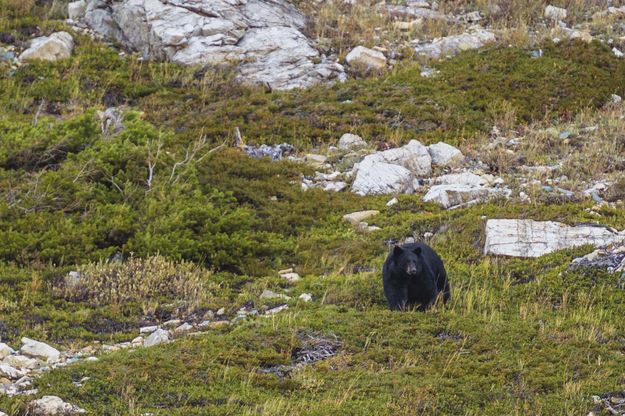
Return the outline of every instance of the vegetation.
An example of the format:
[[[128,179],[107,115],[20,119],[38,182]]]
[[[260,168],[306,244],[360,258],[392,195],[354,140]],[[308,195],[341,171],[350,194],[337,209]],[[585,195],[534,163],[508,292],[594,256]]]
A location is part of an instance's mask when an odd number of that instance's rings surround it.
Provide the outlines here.
[[[53,371],[34,381],[40,395],[55,394],[98,415],[355,414],[405,415],[426,414],[586,414],[592,406],[590,395],[623,389],[625,295],[619,275],[568,270],[570,259],[590,251],[584,247],[530,260],[489,258],[482,255],[484,218],[528,218],[572,223],[595,222],[625,229],[625,210],[537,197],[527,204],[499,201],[449,212],[421,201],[420,195],[399,197],[399,203],[387,208],[387,198],[300,190],[300,176],[315,171],[302,163],[250,159],[233,145],[237,126],[247,143],[294,143],[300,152],[323,151],[346,132],[358,133],[375,146],[443,140],[487,159],[493,174],[522,162],[507,158],[500,147],[481,153],[493,125],[504,135],[524,135],[518,154],[530,163],[551,163],[568,154],[563,171],[573,180],[623,171],[617,155],[623,152],[622,108],[603,108],[613,94],[625,94],[625,65],[603,43],[542,43],[543,57],[535,60],[527,48],[499,46],[472,52],[435,64],[438,75],[423,79],[420,65],[407,59],[389,73],[304,91],[276,92],[234,84],[232,68],[185,68],[170,64],[145,62],[76,33],[77,47],[71,59],[56,63],[34,63],[14,68],[0,61],[0,339],[14,345],[25,335],[63,347],[132,340],[140,326],[179,317],[201,320],[207,310],[225,309],[230,318],[244,305],[261,310],[276,306],[276,300],[258,298],[265,288],[290,295],[289,310],[270,318],[251,318],[161,347],[103,355],[99,361]],[[453,301],[423,314],[387,312],[378,273],[390,243],[410,236],[420,239],[427,233],[449,269]],[[47,18],[56,12],[44,2],[0,2],[0,42],[21,44],[32,35],[68,27]],[[286,377],[266,369],[291,365],[307,334],[341,341],[333,358],[294,367]],[[382,230],[363,234],[341,219],[344,214],[365,208],[382,211],[373,221]],[[117,134],[103,133],[98,112],[112,105],[122,108],[124,129]],[[28,398],[0,396],[0,408],[12,416],[23,414]],[[304,278],[293,287],[277,276],[277,270],[292,267]],[[564,144],[545,128],[554,125],[574,131],[571,140]],[[623,199],[625,182],[617,178],[611,200]],[[510,21],[520,18],[520,2],[510,2]],[[329,34],[344,52],[354,41]],[[313,303],[297,301],[300,293],[312,293]],[[71,270],[83,273],[76,285],[67,275]],[[600,127],[587,135],[581,129],[593,123]],[[117,254],[130,259],[123,263],[108,261]],[[537,18],[532,5],[529,20]]]

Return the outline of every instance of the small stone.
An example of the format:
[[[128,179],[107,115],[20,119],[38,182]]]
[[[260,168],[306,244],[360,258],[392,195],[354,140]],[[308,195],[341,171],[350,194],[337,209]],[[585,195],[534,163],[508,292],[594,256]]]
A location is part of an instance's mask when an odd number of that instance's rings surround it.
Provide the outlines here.
[[[131,341],[131,345],[132,344],[136,346],[140,346],[143,345],[144,341],[144,338],[141,336],[139,336],[135,338]]]
[[[183,333],[191,331],[194,328],[193,325],[192,325],[188,323],[183,323],[174,330],[175,333]]]
[[[288,305],[283,305],[267,310],[265,314],[268,315],[273,315],[281,312],[287,309],[288,309]]]
[[[173,319],[163,323],[162,326],[166,328],[170,328],[179,326],[182,322],[180,319]]]
[[[15,351],[5,343],[0,343],[0,360],[2,360],[6,357],[14,353]]]
[[[150,347],[168,342],[169,340],[169,331],[162,329],[158,329],[153,332],[149,337],[145,339],[144,344],[145,347]]]
[[[345,59],[346,59],[347,63],[351,65],[363,66],[370,69],[380,70],[386,68],[387,60],[383,53],[363,46],[357,46],[349,52]]]
[[[567,18],[567,10],[563,8],[556,7],[551,5],[549,5],[545,7],[544,14],[545,17],[552,20],[557,21],[563,20]]]
[[[291,273],[285,273],[280,275],[280,276],[288,281],[293,283],[298,281],[302,279],[301,278],[298,273],[293,272]]]
[[[613,54],[618,58],[622,58],[625,54],[620,50],[618,48],[614,47],[612,50]]]
[[[20,378],[24,376],[25,374],[24,372],[17,369],[7,364],[0,364],[0,377],[9,378],[7,379],[15,380]]]
[[[322,155],[316,154],[306,154],[305,159],[308,162],[314,165],[322,165],[326,163],[327,161],[327,157]]]
[[[387,202],[386,205],[388,207],[394,206],[395,205],[399,202],[397,198],[393,198]]]
[[[343,216],[343,219],[347,221],[353,225],[357,225],[370,217],[378,215],[380,212],[376,210],[369,210],[365,211],[362,211],[350,213]]]
[[[290,300],[290,297],[284,294],[279,294],[267,289],[265,289],[260,296],[261,299],[273,299],[278,298],[286,300]]]
[[[221,316],[225,315],[226,311],[227,310],[223,307],[219,309],[216,313],[217,316]]]
[[[363,147],[366,147],[367,145],[366,141],[359,136],[351,133],[345,133],[340,139],[338,144],[338,148],[342,150],[346,150]]]
[[[209,328],[214,329],[215,329],[230,325],[230,321],[225,320],[221,320],[219,321],[215,321],[210,323]]]
[[[141,327],[139,332],[141,333],[139,334],[149,334],[155,332],[155,331],[160,328],[156,325],[152,326]]]
[[[303,293],[297,298],[304,302],[308,302],[312,301],[312,295],[308,293]]]

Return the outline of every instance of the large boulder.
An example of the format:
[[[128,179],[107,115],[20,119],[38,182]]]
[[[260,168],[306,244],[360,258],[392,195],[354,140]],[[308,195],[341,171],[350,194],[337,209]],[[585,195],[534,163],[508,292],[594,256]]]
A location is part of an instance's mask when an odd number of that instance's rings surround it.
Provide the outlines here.
[[[335,61],[320,54],[311,40],[304,35],[305,17],[293,6],[285,0],[124,0],[116,2],[101,0],[89,0],[82,20],[95,32],[108,39],[116,41],[128,49],[137,51],[145,58],[162,60],[166,59],[186,65],[215,64],[230,62],[238,63],[239,79],[244,82],[264,84],[274,89],[304,88],[329,80],[344,79],[345,75],[342,66]]]
[[[409,143],[401,147],[374,153],[364,158],[363,162],[370,161],[376,163],[385,163],[402,166],[410,171],[414,175],[418,177],[424,177],[430,175],[432,171],[432,160],[427,148],[418,141],[412,139]]]
[[[413,177],[410,171],[402,166],[381,162],[375,162],[371,160],[365,160],[359,164],[355,180],[352,185],[352,192],[361,195],[394,194],[398,193],[411,192],[412,188]]]
[[[29,48],[24,51],[19,57],[20,61],[38,60],[51,61],[56,61],[60,59],[66,59],[70,57],[74,47],[74,41],[71,35],[66,32],[56,32],[49,36],[39,37],[32,40]]]
[[[485,230],[486,238],[484,249],[485,254],[519,257],[538,257],[559,250],[585,245],[600,247],[617,242],[625,241],[625,232],[618,232],[607,227],[590,225],[569,226],[558,222],[514,219],[493,219],[487,221]]]

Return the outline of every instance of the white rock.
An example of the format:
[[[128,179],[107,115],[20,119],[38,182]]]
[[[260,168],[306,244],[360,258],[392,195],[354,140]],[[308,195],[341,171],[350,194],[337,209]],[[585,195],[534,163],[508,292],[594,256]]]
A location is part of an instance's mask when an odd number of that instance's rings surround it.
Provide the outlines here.
[[[622,58],[625,54],[617,48],[615,46],[612,50],[613,54],[618,58]]]
[[[193,325],[192,325],[188,323],[184,323],[179,326],[175,328],[174,332],[179,333],[183,333],[188,332],[194,329]]]
[[[485,230],[486,238],[484,249],[485,254],[519,257],[538,257],[555,251],[588,244],[598,247],[625,240],[625,232],[620,233],[605,227],[588,225],[570,226],[561,223],[550,221],[542,221],[507,219],[492,219],[487,221]]]
[[[15,351],[5,343],[0,343],[0,360],[2,360],[6,357],[14,353]]]
[[[308,293],[303,293],[297,298],[304,302],[308,302],[312,301],[312,295]]]
[[[566,19],[567,15],[567,10],[563,8],[556,7],[551,5],[547,5],[545,8],[544,13],[545,18],[547,18],[556,21],[562,20]]]
[[[288,309],[288,305],[282,305],[268,310],[266,311],[266,315],[273,315],[281,312]]]
[[[366,211],[362,211],[350,213],[343,216],[343,219],[349,222],[353,225],[357,225],[363,221],[371,217],[379,214],[380,212],[376,210],[368,210]]]
[[[359,136],[351,133],[345,133],[340,139],[338,143],[338,148],[344,150],[368,146],[367,145],[366,141]]]
[[[52,347],[45,343],[23,337],[21,340],[23,344],[20,350],[21,354],[31,357],[38,358],[54,362],[59,360],[60,355],[60,351]]]
[[[36,359],[31,358],[21,355],[12,355],[5,358],[3,362],[13,367],[20,369],[28,369],[30,370],[38,368],[40,366],[40,362]]]
[[[423,198],[423,202],[433,202],[438,204],[444,208],[449,208],[474,201],[480,201],[492,196],[496,195],[496,191],[490,188],[478,187],[469,185],[457,184],[452,185],[434,185]]]
[[[67,416],[79,414],[86,414],[85,410],[65,402],[60,398],[56,396],[43,396],[42,398],[31,402],[29,405],[30,414],[37,416]]]
[[[139,332],[141,333],[139,334],[149,334],[155,332],[158,328],[159,330],[159,326],[155,325],[151,326],[141,327]]]
[[[470,172],[462,172],[464,173],[449,174],[440,176],[433,179],[433,184],[438,185],[464,185],[473,186],[477,187],[486,185],[489,182],[483,177]]]
[[[301,280],[301,278],[298,273],[292,272],[288,272],[290,273],[286,273],[280,274],[280,278],[281,277],[292,283],[294,283],[300,280]]]
[[[364,162],[368,161],[385,163],[402,166],[410,171],[414,176],[421,177],[430,175],[432,170],[432,159],[427,148],[417,140],[411,140],[409,143],[401,147],[374,153],[365,157],[359,166],[359,170]]]
[[[397,204],[399,202],[397,198],[393,198],[387,202],[386,205],[388,207],[390,207]]]
[[[410,193],[412,185],[413,176],[409,170],[401,166],[387,163],[365,160],[359,164],[355,179],[352,185],[352,192],[360,195],[379,194]]]
[[[9,416],[7,414],[1,411],[0,412],[0,416]]]
[[[135,346],[142,346],[144,342],[144,338],[141,336],[137,336],[139,337],[135,337],[131,342],[132,345]]]
[[[273,299],[278,298],[286,300],[290,300],[290,297],[284,294],[279,294],[267,289],[266,289],[260,294],[260,299]]]
[[[357,46],[348,53],[345,60],[351,65],[358,65],[377,70],[386,68],[387,60],[383,53],[378,51],[361,46]]]
[[[27,374],[7,364],[0,363],[0,378],[3,377],[7,378],[11,380],[17,380]]]
[[[423,55],[432,58],[438,58],[450,55],[455,55],[463,51],[480,48],[485,45],[496,41],[496,37],[494,33],[490,31],[482,29],[477,29],[472,32],[468,32],[463,34],[444,37],[427,44],[417,46],[415,50],[418,55]]]
[[[444,167],[457,165],[462,161],[464,157],[461,151],[454,147],[442,142],[437,143],[427,147],[429,152],[432,159],[432,164],[436,166]]]
[[[326,182],[321,185],[321,189],[328,192],[340,192],[347,188],[348,184],[344,182],[340,181],[330,181]]]
[[[173,328],[177,327],[182,324],[182,321],[179,319],[172,319],[163,323],[162,326],[165,328]]]
[[[87,5],[86,1],[82,0],[71,2],[68,5],[68,17],[74,21],[77,21],[83,18],[85,14]]]
[[[144,343],[144,347],[150,347],[168,342],[169,340],[169,331],[162,329],[158,329],[153,332],[145,339]]]
[[[20,61],[36,60],[55,61],[69,58],[74,48],[74,41],[71,35],[66,32],[56,32],[47,37],[39,37],[32,40],[30,47],[23,52],[19,57]]]

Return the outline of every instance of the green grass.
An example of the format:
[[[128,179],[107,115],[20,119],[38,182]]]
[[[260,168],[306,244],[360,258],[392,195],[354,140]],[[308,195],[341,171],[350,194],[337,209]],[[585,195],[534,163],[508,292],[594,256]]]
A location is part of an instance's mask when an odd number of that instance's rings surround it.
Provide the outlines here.
[[[25,335],[63,347],[133,339],[141,325],[176,317],[175,307],[163,303],[148,317],[138,301],[118,306],[62,297],[65,273],[119,252],[144,258],[158,253],[174,261],[186,260],[210,271],[204,275],[208,293],[193,318],[225,306],[230,317],[247,302],[260,309],[278,304],[257,299],[264,289],[288,290],[293,299],[305,291],[314,294],[311,305],[290,301],[290,309],[271,319],[258,318],[165,346],[102,356],[100,361],[51,372],[34,381],[41,394],[55,394],[98,415],[220,415],[247,414],[276,415],[585,414],[592,406],[589,395],[623,389],[625,292],[618,288],[618,276],[566,270],[571,259],[589,251],[588,246],[531,260],[486,258],[482,254],[484,217],[589,222],[625,228],[624,210],[604,207],[599,218],[586,211],[592,203],[537,202],[528,206],[499,201],[450,212],[420,201],[420,195],[400,196],[398,205],[386,207],[387,197],[367,197],[300,190],[299,179],[314,170],[301,164],[250,159],[232,147],[208,153],[223,141],[230,146],[235,127],[240,127],[247,142],[291,142],[304,152],[334,144],[345,131],[359,133],[372,144],[443,140],[471,147],[497,123],[522,124],[567,119],[602,106],[612,93],[625,94],[625,64],[601,44],[568,43],[543,46],[544,58],[532,59],[528,50],[501,47],[468,52],[436,65],[440,75],[421,79],[419,65],[405,61],[388,74],[304,91],[275,92],[235,85],[231,68],[183,68],[172,64],[143,62],[79,35],[73,58],[54,64],[27,64],[14,72],[0,62],[0,338],[14,345]],[[427,233],[436,233],[430,243],[443,256],[451,278],[453,300],[426,313],[392,313],[386,310],[379,272],[389,241]],[[298,369],[286,378],[256,372],[261,368],[289,364],[303,333],[334,334],[342,341],[337,357]],[[43,34],[63,27],[62,23],[37,19],[45,8],[21,18],[0,8],[0,29],[25,43],[36,22]],[[95,111],[113,105],[126,105],[125,131],[113,137],[103,137]],[[341,218],[347,212],[376,208],[382,213],[371,221],[383,230],[362,235]],[[23,414],[27,398],[0,397],[0,408],[12,416]],[[292,267],[305,278],[293,288],[276,276],[277,269]],[[193,161],[171,172],[202,135],[207,140]],[[149,165],[154,165],[154,179],[148,185]],[[91,377],[79,389],[72,382]]]

